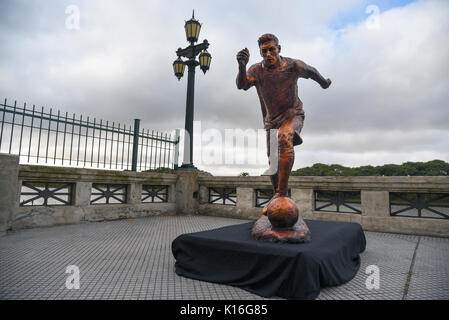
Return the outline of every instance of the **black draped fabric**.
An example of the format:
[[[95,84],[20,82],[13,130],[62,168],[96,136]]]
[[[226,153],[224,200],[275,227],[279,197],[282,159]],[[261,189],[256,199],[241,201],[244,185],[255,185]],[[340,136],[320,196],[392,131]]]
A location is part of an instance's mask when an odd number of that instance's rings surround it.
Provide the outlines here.
[[[319,294],[321,287],[340,285],[352,279],[358,271],[360,266],[360,253],[365,250],[366,242],[363,230],[359,224],[355,223],[305,220],[312,234],[312,239],[311,243],[295,244],[285,244],[260,241],[252,238],[251,233],[254,222],[220,228],[212,230],[182,235],[176,238],[172,244],[172,252],[176,260],[175,269],[178,275],[199,280],[236,286],[248,291],[264,297],[277,296],[290,299],[315,299]]]

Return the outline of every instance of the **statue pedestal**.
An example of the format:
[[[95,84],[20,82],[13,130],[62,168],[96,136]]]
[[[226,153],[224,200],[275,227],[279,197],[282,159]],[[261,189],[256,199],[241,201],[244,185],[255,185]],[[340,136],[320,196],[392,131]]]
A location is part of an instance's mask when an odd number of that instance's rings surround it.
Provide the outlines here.
[[[256,240],[251,234],[255,222],[247,223],[187,234],[182,234],[172,242],[172,252],[176,261],[175,266],[176,274],[193,279],[235,286],[263,297],[269,297],[276,296],[289,299],[314,299],[318,297],[321,287],[336,286],[347,282],[355,276],[360,266],[360,253],[365,250],[366,240],[360,224],[343,222],[304,220],[313,235],[313,241],[305,243],[286,243]]]

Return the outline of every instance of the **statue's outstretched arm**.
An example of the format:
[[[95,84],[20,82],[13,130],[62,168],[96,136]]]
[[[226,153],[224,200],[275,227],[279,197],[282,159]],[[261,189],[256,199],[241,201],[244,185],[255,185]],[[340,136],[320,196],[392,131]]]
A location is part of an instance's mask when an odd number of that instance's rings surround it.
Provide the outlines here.
[[[331,83],[331,79],[326,79],[319,73],[317,69],[309,65],[308,65],[300,60],[297,60],[296,63],[297,68],[300,74],[300,77],[306,78],[306,79],[310,78],[319,83],[321,87],[325,89],[329,87]]]

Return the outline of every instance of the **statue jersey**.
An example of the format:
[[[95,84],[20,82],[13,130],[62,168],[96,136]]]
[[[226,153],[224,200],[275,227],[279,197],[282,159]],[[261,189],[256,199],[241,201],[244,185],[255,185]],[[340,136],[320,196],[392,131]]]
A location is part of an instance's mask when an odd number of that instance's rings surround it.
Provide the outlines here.
[[[302,110],[303,105],[301,100],[299,99],[297,82],[300,77],[308,78],[307,72],[308,66],[303,62],[299,60],[280,56],[281,62],[279,68],[271,69],[264,67],[263,62],[258,63],[251,66],[248,71],[248,75],[254,79],[253,85],[255,86],[258,94],[264,119],[265,127],[267,129],[279,127],[283,121],[299,113],[303,113]],[[300,68],[294,63],[298,61],[302,67]]]

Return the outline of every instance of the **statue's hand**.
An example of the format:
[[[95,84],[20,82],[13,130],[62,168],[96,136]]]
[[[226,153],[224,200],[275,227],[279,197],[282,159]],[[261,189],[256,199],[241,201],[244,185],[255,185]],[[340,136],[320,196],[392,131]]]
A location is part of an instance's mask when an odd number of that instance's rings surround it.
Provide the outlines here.
[[[323,89],[327,89],[331,84],[332,82],[329,78],[326,80],[326,84],[323,84],[321,85]]]
[[[236,57],[239,64],[239,66],[246,66],[247,62],[248,63],[250,55],[249,50],[246,48],[238,52]]]

